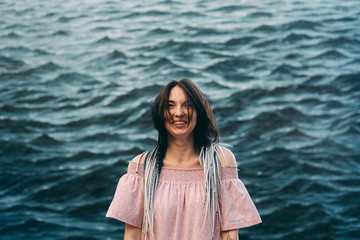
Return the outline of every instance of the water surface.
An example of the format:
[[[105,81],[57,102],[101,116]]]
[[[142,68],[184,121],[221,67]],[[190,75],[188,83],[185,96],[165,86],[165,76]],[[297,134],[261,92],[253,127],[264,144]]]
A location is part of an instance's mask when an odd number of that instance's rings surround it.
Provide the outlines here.
[[[360,9],[358,1],[307,1],[303,0],[225,1],[52,1],[0,1],[0,235],[2,239],[119,239],[123,238],[124,224],[104,217],[120,176],[126,172],[127,164],[135,155],[151,148],[156,142],[157,136],[152,126],[149,108],[152,101],[163,85],[173,79],[189,78],[198,84],[210,101],[222,134],[222,141],[231,144],[240,169],[239,175],[246,185],[263,219],[263,224],[239,231],[240,239],[359,239],[360,235],[360,149],[360,47]]]

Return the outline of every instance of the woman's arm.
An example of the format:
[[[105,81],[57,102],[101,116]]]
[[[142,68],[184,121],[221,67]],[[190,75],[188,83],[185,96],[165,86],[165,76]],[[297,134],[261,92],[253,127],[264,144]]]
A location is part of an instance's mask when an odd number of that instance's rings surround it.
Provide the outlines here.
[[[221,233],[221,240],[238,240],[238,229],[233,229],[235,230],[223,231]]]
[[[141,228],[138,228],[128,224],[125,224],[125,231],[124,240],[141,240],[141,235],[142,231]]]

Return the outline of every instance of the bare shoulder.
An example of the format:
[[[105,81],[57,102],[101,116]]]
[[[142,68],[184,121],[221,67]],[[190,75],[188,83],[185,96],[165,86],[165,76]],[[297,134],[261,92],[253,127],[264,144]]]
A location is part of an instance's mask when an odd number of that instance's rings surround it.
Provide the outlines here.
[[[231,150],[230,150],[227,148],[222,146],[218,146],[218,150],[222,166],[237,166],[236,160],[234,155]]]
[[[147,152],[145,152],[140,154],[139,154],[132,159],[131,162],[135,162],[136,163],[140,162],[142,164],[144,163],[145,157]]]

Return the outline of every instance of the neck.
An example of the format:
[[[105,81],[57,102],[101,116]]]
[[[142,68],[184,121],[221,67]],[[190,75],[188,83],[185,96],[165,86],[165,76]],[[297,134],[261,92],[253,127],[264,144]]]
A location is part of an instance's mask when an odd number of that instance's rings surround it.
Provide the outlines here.
[[[194,145],[194,141],[193,137],[191,137],[185,140],[183,139],[179,139],[169,138],[168,141],[168,145],[164,161],[164,166],[169,165],[167,166],[178,167],[196,167],[199,163],[199,159],[198,161],[199,154],[195,148]]]

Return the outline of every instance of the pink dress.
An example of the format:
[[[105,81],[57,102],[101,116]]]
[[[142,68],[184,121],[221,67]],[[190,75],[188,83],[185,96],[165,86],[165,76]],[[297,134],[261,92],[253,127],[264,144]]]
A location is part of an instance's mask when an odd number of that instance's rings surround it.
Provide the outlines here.
[[[179,240],[186,239],[207,240],[211,239],[211,233],[209,225],[207,221],[201,222],[203,203],[204,205],[204,181],[202,169],[182,169],[163,167],[161,172],[157,189],[155,193],[154,202],[154,236],[156,240]],[[214,240],[221,240],[220,231],[224,231],[252,226],[262,222],[259,214],[244,185],[238,177],[237,171],[237,167],[233,166],[222,167],[221,195],[220,212],[222,220],[222,226],[220,226],[218,218],[217,221]],[[110,217],[140,228],[142,227],[143,213],[143,186],[142,182],[143,168],[143,164],[130,161],[128,168],[128,172],[120,178],[114,197],[105,217]]]

